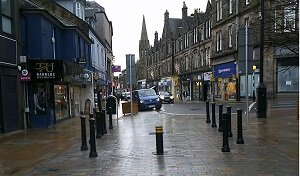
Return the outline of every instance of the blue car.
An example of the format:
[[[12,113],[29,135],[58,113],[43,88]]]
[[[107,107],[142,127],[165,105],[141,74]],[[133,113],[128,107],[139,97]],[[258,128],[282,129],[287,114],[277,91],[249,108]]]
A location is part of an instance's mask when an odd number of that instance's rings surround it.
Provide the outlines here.
[[[162,105],[160,101],[158,96],[154,90],[155,89],[139,89],[141,90],[137,90],[133,91],[133,101],[138,101],[140,111],[144,110],[151,109],[155,108],[156,110],[160,110],[162,106]]]

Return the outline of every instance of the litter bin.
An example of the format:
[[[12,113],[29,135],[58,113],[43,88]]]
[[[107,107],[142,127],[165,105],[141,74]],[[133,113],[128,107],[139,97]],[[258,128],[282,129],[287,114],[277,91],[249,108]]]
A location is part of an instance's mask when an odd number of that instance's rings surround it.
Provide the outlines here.
[[[115,96],[111,95],[107,97],[106,102],[106,108],[108,109],[110,106],[112,109],[112,114],[116,114],[116,110],[117,106],[116,103],[117,105],[117,98]],[[108,115],[108,110],[107,113]]]

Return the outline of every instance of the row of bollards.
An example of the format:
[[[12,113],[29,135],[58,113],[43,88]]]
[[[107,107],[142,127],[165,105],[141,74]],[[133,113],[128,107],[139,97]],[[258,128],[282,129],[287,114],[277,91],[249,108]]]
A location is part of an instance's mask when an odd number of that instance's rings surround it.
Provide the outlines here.
[[[90,130],[90,138],[89,142],[90,144],[90,151],[89,156],[92,157],[97,157],[98,155],[96,149],[96,138],[100,138],[105,134],[107,133],[106,126],[105,111],[96,111],[96,119],[95,121],[94,116],[93,114],[89,114]],[[82,140],[81,151],[85,151],[88,150],[86,135],[86,125],[85,121],[86,117],[83,115],[80,117],[81,121],[81,130]],[[109,129],[113,129],[112,120],[112,111],[111,107],[108,108],[109,116]],[[95,136],[95,132],[96,130],[96,135]]]
[[[226,108],[227,112],[223,112],[223,105],[221,104],[219,104],[219,125],[218,132],[223,132],[223,139],[222,152],[230,152],[230,149],[228,141],[228,137],[232,137],[233,136],[231,128],[231,108],[230,106],[226,106]],[[236,143],[239,144],[244,144],[244,142],[242,134],[242,111],[241,109],[237,109],[237,139]],[[211,127],[217,127],[215,116],[215,102],[212,102],[212,123]],[[210,116],[209,105],[209,101],[206,101],[206,110],[207,116],[206,123],[211,123]]]

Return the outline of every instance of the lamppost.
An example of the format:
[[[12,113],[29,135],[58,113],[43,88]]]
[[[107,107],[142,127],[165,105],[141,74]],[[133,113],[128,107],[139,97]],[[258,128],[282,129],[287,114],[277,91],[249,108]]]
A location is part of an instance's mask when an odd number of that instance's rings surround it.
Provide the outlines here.
[[[253,65],[252,69],[253,67],[253,96],[252,94],[253,98],[253,102],[255,102],[256,98],[255,93],[255,75],[256,65]]]
[[[261,17],[260,36],[260,74],[259,85],[257,89],[258,100],[257,103],[257,117],[260,118],[266,117],[266,92],[267,92],[266,88],[263,83],[263,72],[264,72],[263,68],[264,50],[264,0],[261,0]]]

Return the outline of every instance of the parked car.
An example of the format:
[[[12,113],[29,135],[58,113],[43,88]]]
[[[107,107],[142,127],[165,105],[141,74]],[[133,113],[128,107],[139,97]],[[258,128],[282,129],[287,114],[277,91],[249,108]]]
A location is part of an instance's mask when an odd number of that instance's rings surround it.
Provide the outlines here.
[[[127,101],[130,100],[130,92],[122,92],[121,96],[121,100]]]
[[[159,98],[162,104],[164,102],[170,103],[174,103],[174,98],[171,93],[164,91],[160,91],[159,94]]]
[[[160,110],[162,106],[161,102],[159,100],[158,96],[154,90],[155,89],[139,89],[141,90],[137,90],[133,91],[133,101],[138,101],[139,106],[139,110],[142,111],[142,110],[151,109],[155,108],[156,110]]]

